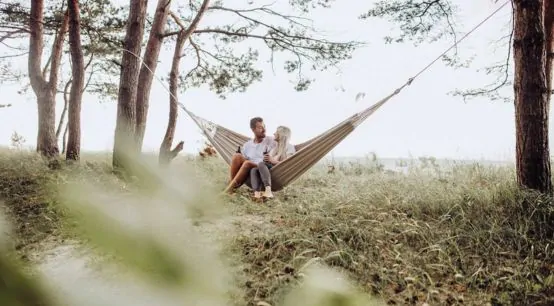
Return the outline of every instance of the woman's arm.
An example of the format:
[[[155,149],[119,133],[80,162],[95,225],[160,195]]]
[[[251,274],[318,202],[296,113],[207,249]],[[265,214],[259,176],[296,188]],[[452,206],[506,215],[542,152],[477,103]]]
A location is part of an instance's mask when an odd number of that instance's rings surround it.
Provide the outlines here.
[[[269,162],[274,165],[276,165],[280,163],[289,158],[296,153],[294,146],[290,145],[289,145],[287,149],[286,155],[287,157],[283,160],[278,160],[272,156],[270,154],[270,158]]]
[[[276,158],[272,157],[271,156],[269,162],[274,165],[276,165],[282,162],[287,159],[293,155],[295,154],[292,153],[288,153],[287,156],[287,158],[283,160],[277,160]]]
[[[276,165],[280,163],[281,161],[278,160],[274,157],[270,156],[269,158],[269,162],[273,165]]]

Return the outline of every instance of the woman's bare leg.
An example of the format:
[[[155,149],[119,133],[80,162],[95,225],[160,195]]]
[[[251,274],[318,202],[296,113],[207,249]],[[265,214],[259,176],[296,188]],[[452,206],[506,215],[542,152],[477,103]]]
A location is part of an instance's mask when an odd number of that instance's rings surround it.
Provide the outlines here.
[[[230,181],[232,181],[234,177],[235,177],[242,165],[246,160],[246,159],[243,155],[239,153],[235,153],[232,157],[230,168]]]
[[[245,160],[240,167],[231,180],[231,181],[225,190],[225,192],[232,192],[237,188],[241,186],[246,180],[250,174],[250,170],[253,168],[257,167],[257,164],[253,162],[246,160]]]

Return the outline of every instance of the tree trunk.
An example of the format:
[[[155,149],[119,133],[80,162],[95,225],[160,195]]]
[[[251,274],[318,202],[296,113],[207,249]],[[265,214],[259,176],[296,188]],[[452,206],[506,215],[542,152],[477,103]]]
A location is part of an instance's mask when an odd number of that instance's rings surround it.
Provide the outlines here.
[[[41,68],[42,55],[44,44],[44,36],[43,21],[44,5],[43,0],[31,1],[31,9],[29,22],[30,36],[29,43],[28,70],[31,86],[37,98],[38,114],[37,151],[47,157],[53,157],[58,155],[59,151],[56,137],[55,98],[58,72],[61,60],[63,43],[68,24],[68,15],[66,11],[59,31],[55,38],[52,50],[49,80],[47,82]]]
[[[546,45],[547,58],[546,67],[547,88],[549,93],[548,98],[550,103],[551,95],[554,95],[552,84],[554,80],[554,69],[553,65],[554,61],[554,0],[545,0],[545,19]]]
[[[68,129],[69,125],[67,124],[66,123],[65,127],[62,140],[62,154],[65,154],[66,150],[67,139]]]
[[[168,165],[177,155],[177,154],[183,150],[184,142],[182,141],[171,151],[171,147],[174,137],[178,112],[178,103],[177,96],[179,84],[179,68],[182,50],[186,42],[197,27],[208,7],[210,0],[204,0],[190,25],[186,27],[175,14],[171,13],[172,17],[181,28],[176,41],[170,74],[170,103],[168,124],[164,138],[160,147],[159,158],[159,163],[161,166]]]
[[[65,118],[67,114],[69,104],[70,96],[69,98],[70,92],[70,88],[72,81],[71,77],[70,80],[65,84],[63,93],[64,105],[58,124],[56,132],[56,137],[59,143],[60,136],[63,128],[64,130],[64,137],[63,141],[64,149],[66,144],[67,125],[64,124]],[[84,73],[92,63],[94,53],[92,53],[87,63],[84,68]],[[88,85],[88,81],[82,88],[82,93],[84,93]],[[89,81],[92,76],[93,72],[92,70],[89,76]],[[65,149],[60,153],[65,154]]]
[[[514,84],[516,131],[516,163],[518,183],[523,187],[536,190],[547,194],[552,191],[550,160],[549,151],[548,127],[549,121],[549,104],[546,75],[546,40],[544,26],[544,0],[514,0],[514,6],[515,21],[514,26],[514,49],[515,77]]]
[[[68,98],[71,82],[71,78],[66,84],[64,88],[63,96],[64,102],[64,106],[62,110],[56,131],[56,138],[59,142],[59,138],[63,129],[65,125],[64,123],[68,108],[69,102],[69,96]]]
[[[137,90],[140,61],[141,46],[144,30],[147,4],[147,0],[131,0],[129,16],[127,22],[126,34],[122,58],[118,98],[118,104],[116,124],[114,139],[113,160],[113,167],[118,170],[124,168],[129,154],[133,154],[136,150],[133,145],[136,120],[136,107],[135,103]]]
[[[144,59],[144,65],[142,65],[139,76],[136,100],[136,115],[135,138],[138,153],[142,148],[148,113],[150,93],[153,81],[154,74],[156,70],[160,51],[164,36],[163,37],[167,21],[167,17],[169,12],[171,0],[158,0],[158,2],[148,42],[145,50]]]
[[[38,110],[38,124],[37,147],[37,152],[46,157],[54,157],[60,154],[54,129],[56,121],[55,114],[55,97],[48,88],[46,88],[40,92],[37,98]]]
[[[81,125],[81,109],[84,81],[84,64],[84,57],[81,44],[80,25],[80,10],[78,0],[68,0],[69,22],[69,39],[72,67],[72,80],[68,111],[68,138],[66,152],[66,160],[72,160],[76,161],[80,159]]]
[[[171,150],[175,132],[178,113],[178,103],[177,96],[179,85],[179,68],[181,56],[181,53],[187,38],[186,32],[182,29],[179,33],[176,41],[170,74],[169,84],[170,82],[170,92],[169,115],[167,129],[160,147],[159,156],[159,164],[162,166],[168,165],[177,155],[183,148],[183,141],[173,150]]]

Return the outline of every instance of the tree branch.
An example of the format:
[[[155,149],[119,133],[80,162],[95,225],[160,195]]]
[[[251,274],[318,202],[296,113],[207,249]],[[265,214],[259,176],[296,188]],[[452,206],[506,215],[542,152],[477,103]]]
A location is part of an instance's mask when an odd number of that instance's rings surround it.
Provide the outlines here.
[[[207,9],[210,10],[219,10],[237,13],[259,12],[264,13],[270,15],[277,16],[295,25],[302,27],[309,28],[300,21],[306,21],[313,22],[313,20],[305,17],[296,16],[292,15],[286,15],[278,12],[270,8],[275,2],[274,3],[265,5],[260,7],[248,9],[233,9],[227,8],[220,6],[214,6]]]
[[[62,24],[59,32],[54,41],[52,49],[52,62],[51,62],[49,79],[48,84],[55,90],[57,85],[58,73],[62,55],[63,47],[63,43],[65,38],[65,34],[67,33],[69,25],[69,15],[68,10],[65,10]]]
[[[43,28],[42,21],[43,19],[44,5],[43,1],[32,1],[31,5],[29,21],[30,33],[28,65],[28,72],[32,88],[36,92],[40,92],[46,83],[46,81],[41,72],[41,62],[43,47]]]
[[[490,66],[485,68],[486,74],[494,73],[500,70],[501,76],[497,77],[497,81],[483,88],[461,91],[454,91],[453,94],[461,96],[466,102],[469,98],[473,98],[481,96],[488,96],[494,99],[496,98],[500,98],[497,91],[511,83],[509,80],[510,76],[510,64],[511,60],[512,44],[514,32],[514,28],[513,24],[515,21],[513,17],[511,20],[511,30],[509,35],[502,37],[504,38],[508,38],[507,50],[507,54],[505,59],[502,64]],[[502,99],[506,102],[508,102],[507,98]],[[500,41],[499,39],[497,43]]]
[[[4,40],[8,39],[13,38],[13,36],[18,34],[25,33],[29,33],[29,31],[25,29],[19,29],[15,30],[6,32],[7,33],[0,37],[0,42],[4,42]]]
[[[196,66],[192,69],[185,75],[184,79],[187,79],[194,72],[201,68],[207,71],[209,71],[204,67],[202,65],[201,56],[200,51],[201,53],[201,48],[195,43],[191,37],[189,37],[189,41],[195,50],[196,57],[197,61]],[[181,57],[183,56],[185,55],[181,55]]]
[[[52,52],[49,56],[47,61],[42,70],[42,75],[45,80],[46,78],[46,76],[49,70],[52,58]]]
[[[190,26],[187,27],[175,13],[171,11],[170,14],[175,21],[181,28],[185,32],[183,37],[185,41],[189,38],[196,29],[200,21],[204,15],[207,9],[210,2],[210,0],[204,0],[202,3],[201,7],[200,7],[190,25]]]
[[[445,37],[457,42],[457,35],[454,23],[457,7],[449,0],[380,0],[368,12],[360,16],[361,19],[378,18],[384,18],[397,24],[400,31],[398,35],[385,36],[386,43],[395,42],[399,43],[409,40],[413,41],[416,45],[424,41],[433,42]],[[469,98],[480,96],[486,96],[492,99],[502,99],[508,101],[499,91],[510,84],[511,68],[511,45],[513,33],[510,29],[510,34],[494,40],[495,48],[508,48],[506,59],[501,58],[501,63],[492,65],[478,70],[484,70],[487,75],[495,73],[496,77],[490,84],[481,88],[466,90],[456,90],[452,92],[455,96],[461,96],[465,101]],[[471,59],[465,64],[459,64],[458,47],[455,43],[455,54],[451,57],[443,56],[446,65],[455,68],[468,66]],[[507,45],[498,46],[499,42],[507,40]],[[512,15],[511,21],[512,29],[514,20]]]
[[[225,25],[195,29],[190,40],[192,48],[185,50],[181,57],[188,55],[196,56],[196,65],[182,77],[183,89],[206,84],[223,99],[228,92],[243,91],[252,83],[262,78],[263,70],[256,68],[259,52],[254,48],[250,48],[245,52],[237,53],[230,44],[239,43],[246,39],[262,41],[271,54],[270,59],[273,67],[275,60],[284,60],[284,70],[288,73],[298,73],[297,90],[305,90],[311,81],[304,76],[305,70],[305,61],[309,61],[311,70],[324,70],[330,67],[335,67],[341,61],[350,57],[351,51],[364,43],[352,42],[333,42],[320,37],[307,18],[294,16],[274,10],[268,5],[244,9],[235,9],[217,5],[208,7],[208,11],[219,11],[227,16],[225,12],[239,17],[239,21],[229,25]],[[177,25],[182,29],[191,29],[181,20],[176,20]],[[292,0],[291,6],[300,5],[299,0]],[[280,58],[274,55],[279,51],[286,57]],[[175,30],[171,30],[164,35],[174,35]]]
[[[64,122],[68,108],[69,102],[69,91],[72,80],[70,79],[66,84],[63,91],[64,106],[61,114],[56,132],[56,138],[58,141],[62,130],[63,125],[64,127]]]
[[[181,19],[172,11],[170,11],[170,15],[180,27],[183,33],[181,38],[185,43],[195,31],[206,11],[211,0],[203,0],[201,7],[200,7],[190,25],[187,27]],[[181,53],[181,50],[178,50],[177,54]]]
[[[318,47],[306,46],[300,44],[296,44],[292,42],[281,37],[275,36],[276,33],[269,32],[265,35],[260,35],[245,33],[228,31],[220,29],[201,29],[194,32],[196,34],[203,34],[207,33],[218,34],[248,38],[252,38],[261,39],[265,41],[273,41],[279,44],[283,49],[296,48],[305,49],[314,51],[320,49]],[[318,42],[322,42],[324,41],[309,38],[305,37],[288,35],[285,33],[281,34],[285,37],[294,39],[310,41]],[[279,35],[283,32],[278,32]],[[336,43],[339,44],[345,44],[343,43]],[[288,46],[289,48],[285,47]]]
[[[88,87],[91,81],[93,76],[96,71],[94,70],[94,66],[93,66],[90,71],[89,76],[84,85],[82,91],[84,93]],[[94,57],[94,53],[91,53],[90,56],[89,60],[85,66],[84,69],[86,71],[92,63]]]
[[[371,10],[359,17],[362,19],[366,19],[374,17],[386,18],[393,22],[398,23],[402,33],[395,38],[389,36],[385,37],[386,42],[404,42],[405,39],[413,40],[417,43],[421,43],[425,40],[434,41],[446,34],[452,35],[455,39],[456,35],[451,17],[453,17],[455,7],[450,1],[444,0],[423,1],[417,2],[414,0],[387,0],[377,2]],[[447,29],[440,29],[437,34],[433,35],[434,30],[443,26]]]
[[[29,52],[25,52],[23,53],[15,54],[0,56],[0,59],[13,58],[23,56],[29,54]]]
[[[316,43],[335,44],[343,45],[348,43],[337,43],[321,39],[316,39],[300,35],[292,35],[274,26],[268,24],[259,20],[260,19],[255,19],[242,13],[250,11],[255,11],[253,10],[239,10],[218,6],[210,7],[210,10],[218,10],[230,12],[235,14],[246,20],[247,20],[257,25],[261,25],[266,28],[271,30],[270,33],[273,32],[284,37],[301,40],[316,42]],[[274,13],[278,16],[283,16],[282,14]],[[301,25],[302,27],[306,27],[305,25]],[[273,14],[274,11],[270,10]]]
[[[179,31],[169,31],[171,32],[167,32],[163,34],[162,35],[163,38],[174,36],[179,34],[181,32]]]

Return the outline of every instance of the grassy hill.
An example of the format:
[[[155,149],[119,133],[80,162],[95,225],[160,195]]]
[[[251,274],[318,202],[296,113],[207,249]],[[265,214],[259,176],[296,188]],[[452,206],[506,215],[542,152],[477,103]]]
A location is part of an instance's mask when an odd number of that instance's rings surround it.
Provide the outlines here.
[[[263,203],[253,203],[244,187],[234,196],[220,195],[226,180],[227,166],[218,158],[180,157],[167,172],[148,166],[156,159],[147,157],[134,178],[124,181],[112,176],[106,155],[85,156],[80,166],[61,165],[58,169],[51,169],[39,158],[31,154],[5,151],[0,154],[0,200],[13,230],[12,242],[5,252],[14,252],[26,275],[43,275],[42,288],[55,299],[86,298],[82,287],[68,289],[68,279],[57,289],[47,285],[61,282],[59,274],[41,271],[44,261],[69,262],[73,257],[43,259],[50,250],[72,244],[86,251],[85,259],[106,275],[112,275],[123,289],[121,277],[157,290],[160,306],[195,298],[207,305],[364,305],[357,298],[375,297],[374,304],[407,305],[551,305],[554,301],[553,205],[551,199],[516,189],[513,168],[504,165],[471,163],[442,164],[430,158],[396,164],[403,171],[392,171],[376,158],[357,160],[335,160],[332,174],[324,161],[277,195],[276,199]],[[128,302],[146,293],[157,296],[150,291],[128,294]],[[125,271],[116,273],[107,266],[116,265]],[[323,267],[324,271],[314,272],[313,267]],[[83,270],[72,273],[84,275]]]

